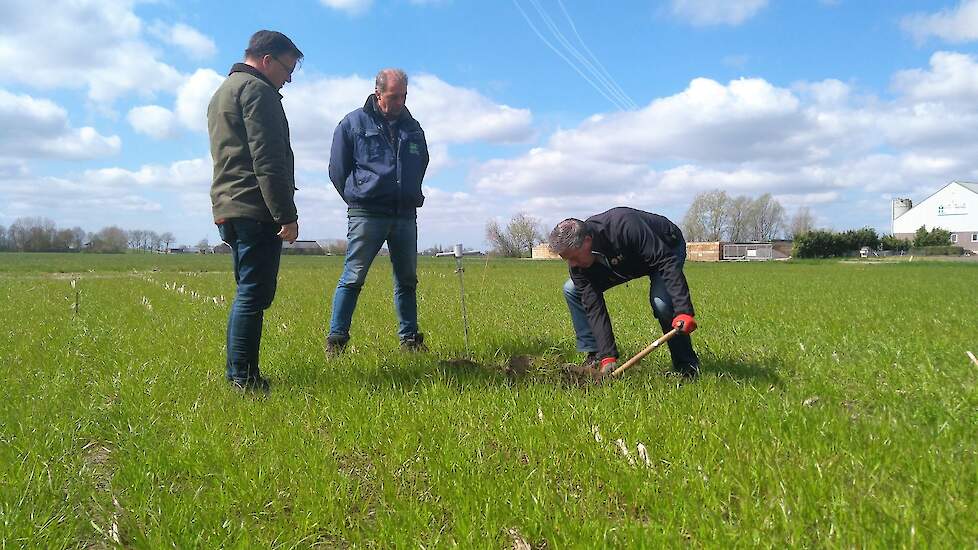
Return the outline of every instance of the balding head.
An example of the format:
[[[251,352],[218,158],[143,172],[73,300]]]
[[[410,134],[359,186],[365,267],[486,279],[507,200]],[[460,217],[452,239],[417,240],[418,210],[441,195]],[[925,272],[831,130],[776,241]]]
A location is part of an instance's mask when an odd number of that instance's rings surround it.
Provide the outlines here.
[[[375,95],[377,99],[377,107],[387,120],[396,120],[400,115],[406,102],[408,78],[404,71],[396,68],[385,68],[378,72],[375,81]]]

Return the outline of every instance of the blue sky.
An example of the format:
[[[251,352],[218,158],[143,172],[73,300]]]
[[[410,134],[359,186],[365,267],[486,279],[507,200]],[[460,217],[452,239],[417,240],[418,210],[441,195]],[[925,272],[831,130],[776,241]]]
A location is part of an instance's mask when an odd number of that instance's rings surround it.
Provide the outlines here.
[[[618,204],[639,207],[680,219],[696,193],[721,187],[732,194],[773,193],[790,212],[808,206],[821,226],[838,229],[868,225],[887,230],[890,197],[906,196],[919,200],[951,180],[978,181],[978,101],[978,0],[935,1],[815,0],[677,0],[618,2],[535,0],[319,0],[268,3],[191,1],[55,0],[43,5],[21,0],[0,0],[0,56],[6,69],[0,77],[0,226],[23,216],[46,216],[61,226],[79,226],[92,231],[108,225],[173,232],[181,242],[216,241],[207,195],[211,170],[204,119],[205,104],[256,29],[265,28],[286,32],[307,55],[302,67],[283,91],[296,154],[301,238],[337,238],[345,235],[345,209],[327,180],[328,145],[337,120],[363,103],[378,68],[399,65],[411,75],[408,106],[425,128],[432,151],[426,203],[419,216],[420,246],[459,242],[483,247],[485,221],[527,211],[549,226],[567,216],[584,217]],[[603,70],[610,88],[591,85],[578,71],[597,79],[580,61],[569,65],[545,41],[573,60],[546,18],[569,44]]]

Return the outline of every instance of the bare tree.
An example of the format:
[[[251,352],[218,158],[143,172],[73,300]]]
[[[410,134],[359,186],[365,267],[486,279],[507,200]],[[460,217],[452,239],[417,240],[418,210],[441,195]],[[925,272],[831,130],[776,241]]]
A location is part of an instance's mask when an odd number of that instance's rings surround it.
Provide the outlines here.
[[[0,251],[7,249],[7,231],[4,226],[0,225]]]
[[[727,240],[734,242],[742,242],[750,239],[752,220],[753,201],[749,197],[743,196],[737,196],[730,201],[727,216],[727,227],[726,236]]]
[[[173,234],[169,232],[165,232],[160,235],[160,240],[164,245],[164,252],[168,251],[171,244],[176,240]]]
[[[815,229],[815,221],[813,216],[808,207],[801,207],[796,211],[791,220],[788,231],[789,237],[794,238],[802,234],[807,233]]]
[[[55,245],[57,229],[53,221],[49,219],[40,217],[26,217],[16,219],[9,228],[7,236],[12,249],[20,251],[46,251],[55,249]]]
[[[203,238],[198,242],[196,246],[199,253],[206,253],[210,251],[210,246],[207,238]]]
[[[541,243],[545,240],[541,223],[537,218],[521,212],[512,217],[504,230],[496,220],[488,220],[486,227],[486,239],[498,254],[508,257],[521,257],[530,255],[534,245]]]
[[[772,240],[781,234],[784,227],[785,212],[783,206],[769,194],[765,193],[753,201],[751,211],[751,215],[753,224],[751,239],[759,241],[767,241]]]
[[[730,200],[726,192],[719,190],[699,193],[694,199],[682,221],[682,227],[684,235],[688,241],[718,241],[722,239],[726,231],[729,219]]]

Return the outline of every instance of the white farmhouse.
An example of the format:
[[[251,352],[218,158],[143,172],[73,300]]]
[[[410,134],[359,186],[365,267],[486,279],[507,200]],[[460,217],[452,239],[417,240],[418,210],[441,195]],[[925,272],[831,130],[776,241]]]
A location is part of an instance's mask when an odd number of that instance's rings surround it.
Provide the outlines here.
[[[953,244],[978,252],[978,183],[954,182],[950,183],[914,206],[909,199],[895,198],[892,203],[892,232],[898,238],[913,239],[915,232],[922,226],[929,230],[935,227],[950,231]]]

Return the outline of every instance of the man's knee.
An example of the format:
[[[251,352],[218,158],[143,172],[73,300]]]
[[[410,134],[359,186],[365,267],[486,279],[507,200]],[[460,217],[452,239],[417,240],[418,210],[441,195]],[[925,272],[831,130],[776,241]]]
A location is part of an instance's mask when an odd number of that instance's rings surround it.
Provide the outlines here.
[[[653,297],[651,305],[652,307],[654,316],[659,319],[671,320],[674,316],[674,311],[672,303],[661,298],[657,297]]]
[[[566,298],[579,299],[579,292],[571,279],[567,279],[563,286],[563,292]]]

